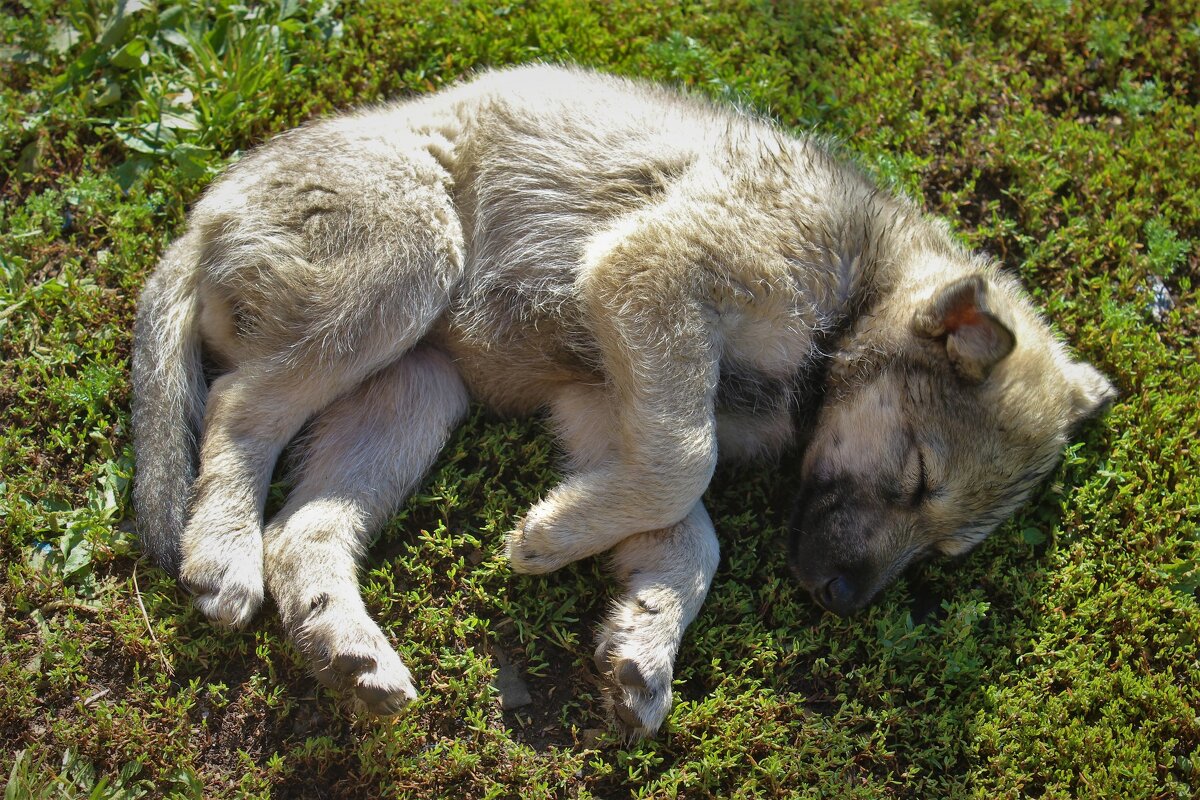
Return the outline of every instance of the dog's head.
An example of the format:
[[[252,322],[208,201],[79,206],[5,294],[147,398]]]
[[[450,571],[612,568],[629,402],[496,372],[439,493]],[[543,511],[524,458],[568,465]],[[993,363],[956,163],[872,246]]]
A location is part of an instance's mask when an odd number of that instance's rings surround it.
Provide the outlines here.
[[[1111,401],[1115,389],[1094,367],[1071,359],[1011,279],[986,271],[955,280],[930,278],[926,289],[900,295],[877,313],[863,319],[833,361],[825,400],[802,461],[800,494],[792,519],[790,562],[793,573],[821,606],[842,616],[862,608],[911,563],[935,554],[958,555],[967,552],[1012,514],[1056,465],[1073,426]]]

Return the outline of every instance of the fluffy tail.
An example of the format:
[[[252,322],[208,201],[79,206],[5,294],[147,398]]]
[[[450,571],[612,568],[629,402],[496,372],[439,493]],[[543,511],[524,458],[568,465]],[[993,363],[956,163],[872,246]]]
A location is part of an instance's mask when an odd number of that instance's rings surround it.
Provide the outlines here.
[[[207,391],[201,359],[198,317],[196,249],[191,236],[186,236],[171,247],[148,282],[139,301],[135,328],[132,367],[133,395],[133,427],[136,470],[134,481],[134,501],[138,528],[144,548],[161,567],[176,576],[181,560],[181,540],[197,470],[197,440],[202,422]]]

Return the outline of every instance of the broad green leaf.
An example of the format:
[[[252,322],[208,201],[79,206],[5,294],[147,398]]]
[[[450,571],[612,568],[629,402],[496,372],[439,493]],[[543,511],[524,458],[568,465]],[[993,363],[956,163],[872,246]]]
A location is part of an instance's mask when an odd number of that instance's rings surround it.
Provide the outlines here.
[[[135,152],[150,155],[155,155],[161,153],[162,149],[161,144],[146,141],[139,136],[129,132],[123,131],[117,131],[116,135],[119,141],[129,149]]]
[[[99,86],[95,86],[89,89],[86,99],[87,104],[94,108],[103,108],[114,104],[119,101],[122,95],[121,87],[117,81],[107,80]]]
[[[184,112],[180,112],[164,111],[160,117],[160,123],[163,128],[168,128],[176,130],[197,130],[200,126],[194,111]]]
[[[110,57],[110,64],[122,69],[134,69],[148,64],[149,58],[145,41],[139,38],[131,40],[118,51]]]
[[[1046,541],[1047,537],[1045,533],[1039,529],[1034,527],[1026,527],[1021,531],[1022,538],[1026,543],[1032,546],[1040,545]]]
[[[63,573],[64,579],[68,579],[90,564],[92,555],[92,545],[82,531],[71,531],[60,537],[60,549],[64,557]]]
[[[174,46],[186,48],[189,47],[189,40],[184,34],[177,30],[171,29],[161,29],[158,34],[163,40]]]
[[[113,175],[123,192],[128,193],[138,181],[150,168],[153,162],[144,155],[135,155],[121,164],[113,170]]]

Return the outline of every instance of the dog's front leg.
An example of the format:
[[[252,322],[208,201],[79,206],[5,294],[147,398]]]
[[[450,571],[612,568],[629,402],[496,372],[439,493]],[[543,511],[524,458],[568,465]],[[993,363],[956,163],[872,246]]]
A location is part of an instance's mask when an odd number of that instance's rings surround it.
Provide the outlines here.
[[[621,733],[632,738],[654,735],[671,709],[673,665],[685,630],[698,613],[718,565],[719,549],[713,526],[702,504],[698,502],[683,521],[668,529],[630,536],[613,549],[612,566],[625,585],[625,593],[619,598],[599,632],[595,661],[606,680],[606,693]]]
[[[717,456],[715,417],[713,407],[719,360],[702,307],[688,282],[655,270],[641,270],[630,276],[616,269],[596,270],[581,289],[609,380],[606,393],[612,410],[614,456],[564,481],[535,506],[508,539],[508,555],[515,571],[534,573],[547,572],[584,557],[604,552],[632,534],[667,528],[682,520],[699,500],[711,479]]]

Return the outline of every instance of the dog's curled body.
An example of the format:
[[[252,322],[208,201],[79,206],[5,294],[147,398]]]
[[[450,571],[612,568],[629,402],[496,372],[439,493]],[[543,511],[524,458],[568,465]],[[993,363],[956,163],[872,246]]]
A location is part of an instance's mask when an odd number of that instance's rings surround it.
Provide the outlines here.
[[[649,85],[567,68],[538,66],[488,73],[439,94],[318,122],[274,139],[231,168],[197,203],[184,236],[168,250],[140,302],[134,353],[135,499],[146,548],[192,590],[203,613],[225,624],[244,625],[270,588],[286,625],[326,682],[348,688],[377,712],[393,711],[416,695],[410,675],[361,603],[354,563],[371,536],[424,475],[472,397],[504,413],[550,411],[574,473],[533,508],[507,541],[513,568],[540,573],[606,550],[626,588],[601,633],[596,660],[609,679],[616,718],[629,733],[651,734],[669,711],[671,670],[680,639],[707,592],[717,561],[716,535],[700,501],[718,456],[759,456],[792,444],[798,415],[817,418],[803,473],[793,566],[819,602],[841,613],[863,604],[908,563],[930,551],[960,552],[988,533],[1053,466],[1070,427],[1112,394],[1095,370],[1069,359],[1010,279],[957,246],[944,228],[835,158],[818,141],[786,135],[767,121]],[[307,423],[297,482],[284,508],[262,527],[267,480],[281,451]]]

